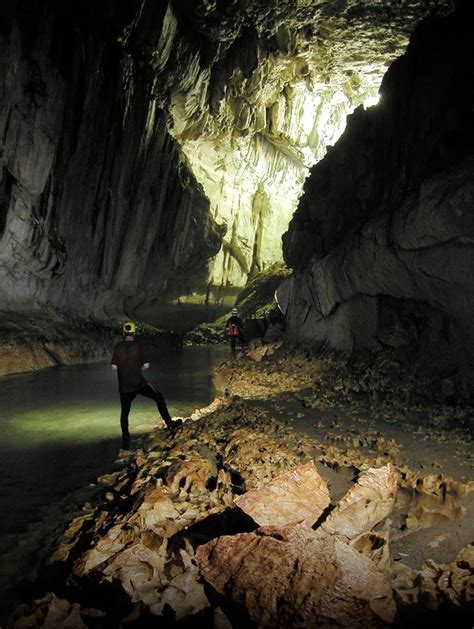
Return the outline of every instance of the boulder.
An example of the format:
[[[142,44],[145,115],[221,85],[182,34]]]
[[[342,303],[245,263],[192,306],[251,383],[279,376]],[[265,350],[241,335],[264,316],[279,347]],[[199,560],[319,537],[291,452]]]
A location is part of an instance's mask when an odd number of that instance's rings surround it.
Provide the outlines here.
[[[377,469],[372,468],[363,473],[355,484],[340,501],[321,526],[326,533],[342,536],[350,540],[370,531],[377,524],[385,519],[390,513],[394,507],[397,490],[398,472],[392,465],[388,465]]]
[[[319,474],[313,462],[309,462],[294,469],[278,475],[273,480],[258,488],[250,490],[235,499],[235,504],[251,517],[260,527],[269,525],[282,526],[293,523],[303,522],[310,526],[315,523],[330,503],[329,493],[326,482]]]
[[[245,606],[252,620],[262,628],[306,627],[349,626],[362,629],[378,626],[381,621],[389,623],[394,619],[395,610],[390,581],[371,559],[356,551],[339,538],[320,531],[314,531],[303,524],[294,526],[261,528],[254,533],[220,537],[198,548],[196,558],[203,578],[218,592],[226,595]]]

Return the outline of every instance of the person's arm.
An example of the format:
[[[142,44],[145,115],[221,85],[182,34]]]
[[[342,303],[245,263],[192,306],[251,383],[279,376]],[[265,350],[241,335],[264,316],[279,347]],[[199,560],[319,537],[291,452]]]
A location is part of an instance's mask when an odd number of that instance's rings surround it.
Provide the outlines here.
[[[145,370],[149,369],[150,365],[148,352],[146,347],[142,344],[140,344],[140,350],[141,370]]]
[[[117,358],[116,353],[116,348],[114,348],[113,354],[111,360],[111,366],[112,370],[118,370]]]

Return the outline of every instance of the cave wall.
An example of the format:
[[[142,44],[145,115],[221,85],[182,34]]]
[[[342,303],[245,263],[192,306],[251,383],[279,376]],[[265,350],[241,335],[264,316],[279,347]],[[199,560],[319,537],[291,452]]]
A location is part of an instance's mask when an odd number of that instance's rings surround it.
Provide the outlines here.
[[[283,239],[285,259],[295,272],[278,291],[279,304],[286,311],[289,334],[299,341],[321,343],[344,352],[358,352],[387,346],[412,352],[420,348],[436,367],[451,357],[455,364],[470,365],[474,351],[474,109],[474,41],[472,37],[472,10],[467,3],[448,17],[427,19],[416,29],[406,53],[391,66],[381,85],[381,105],[365,111],[359,107],[349,119],[345,133],[322,161],[314,167],[305,185],[305,193]]]
[[[213,217],[225,229],[222,248],[210,262],[210,289],[218,294],[230,286],[242,287],[257,272],[282,259],[281,238],[295,209],[310,167],[324,156],[327,146],[334,144],[344,129],[347,115],[357,106],[376,94],[384,73],[391,62],[404,51],[414,24],[428,14],[448,11],[446,2],[369,2],[362,0],[295,2],[291,0],[267,0],[260,2],[174,2],[176,15],[169,11],[168,43],[160,49],[180,50],[184,16],[194,35],[199,34],[201,42],[184,64],[182,56],[169,55],[167,76],[181,77],[170,87],[170,131],[180,144],[190,167],[209,198]]]
[[[207,283],[207,259],[220,249],[221,235],[209,212],[209,203],[195,179],[181,162],[179,147],[166,130],[165,116],[152,92],[153,75],[147,64],[133,58],[117,41],[117,31],[105,39],[103,27],[86,14],[83,20],[47,2],[40,12],[24,2],[23,11],[16,7],[0,36],[0,136],[4,141],[1,155],[0,270],[0,308],[27,308],[48,305],[83,316],[134,313],[142,302],[170,303],[178,294],[193,292]],[[110,14],[103,14],[107,25]]]
[[[250,276],[282,258],[280,237],[295,206],[310,164],[321,156],[342,129],[346,113],[376,89],[387,63],[403,50],[413,25],[428,12],[445,12],[448,0],[376,4],[360,0],[295,3],[291,0],[269,0],[261,3],[116,0],[64,2],[60,0],[12,0],[2,4],[0,26],[0,310],[47,306],[75,314],[101,317],[125,312],[163,326],[185,327],[214,317],[227,307]]]

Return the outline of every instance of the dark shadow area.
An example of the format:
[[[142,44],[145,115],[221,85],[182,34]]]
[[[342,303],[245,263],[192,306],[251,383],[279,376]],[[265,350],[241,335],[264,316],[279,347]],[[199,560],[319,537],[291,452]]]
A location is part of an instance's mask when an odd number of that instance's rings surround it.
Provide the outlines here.
[[[6,508],[0,521],[0,536],[20,533],[26,530],[29,525],[42,517],[45,507],[69,493],[81,488],[103,474],[120,468],[122,464],[118,463],[114,464],[122,444],[121,438],[115,439],[76,443],[65,441],[60,442],[54,441],[21,451],[12,452],[2,451],[2,466],[6,471],[0,490],[0,500]]]
[[[12,472],[2,483],[0,491],[1,501],[4,506],[0,526],[0,559],[1,563],[0,586],[2,593],[2,602],[0,608],[0,619],[9,613],[14,601],[45,595],[43,579],[32,585],[44,568],[45,562],[54,550],[59,537],[70,520],[78,515],[86,502],[100,499],[105,489],[94,482],[100,475],[121,469],[127,461],[116,461],[121,445],[121,438],[88,443],[62,443],[60,448],[57,443],[44,444],[21,453],[2,452],[3,465]],[[66,578],[66,574],[58,574],[52,580],[57,583]],[[30,472],[25,475],[25,467]]]

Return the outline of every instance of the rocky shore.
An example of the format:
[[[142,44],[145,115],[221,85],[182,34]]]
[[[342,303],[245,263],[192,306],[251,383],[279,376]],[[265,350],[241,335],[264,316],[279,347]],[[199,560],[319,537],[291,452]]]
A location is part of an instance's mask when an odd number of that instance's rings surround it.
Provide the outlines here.
[[[87,503],[67,527],[33,591],[36,600],[22,603],[9,623],[16,629],[39,627],[187,627],[321,627],[442,626],[455,621],[459,627],[472,626],[473,606],[474,547],[472,543],[473,499],[472,407],[447,399],[433,400],[422,381],[407,382],[402,373],[385,375],[381,365],[351,367],[333,356],[317,359],[301,352],[289,352],[275,345],[262,346],[217,370],[215,380],[221,394],[211,405],[187,418],[182,428],[171,434],[159,429],[136,442],[132,450],[120,452],[124,468],[100,478],[101,496]]]

